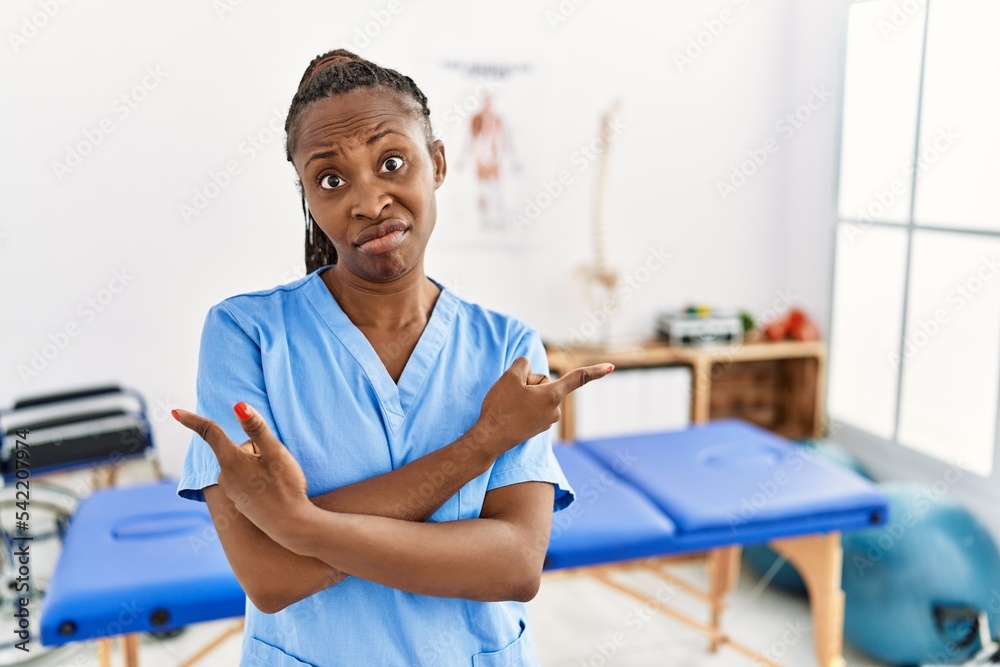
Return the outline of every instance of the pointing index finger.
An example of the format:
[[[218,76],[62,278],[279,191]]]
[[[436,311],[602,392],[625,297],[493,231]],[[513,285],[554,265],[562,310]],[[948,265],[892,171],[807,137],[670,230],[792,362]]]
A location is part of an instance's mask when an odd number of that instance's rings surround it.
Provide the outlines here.
[[[228,461],[237,452],[237,445],[230,440],[223,429],[215,422],[199,415],[182,409],[176,409],[171,412],[179,422],[200,436],[210,447],[221,465]]]
[[[578,368],[568,372],[557,380],[548,385],[554,387],[560,399],[591,381],[602,378],[611,373],[614,369],[614,365],[609,363],[603,363],[590,366]]]

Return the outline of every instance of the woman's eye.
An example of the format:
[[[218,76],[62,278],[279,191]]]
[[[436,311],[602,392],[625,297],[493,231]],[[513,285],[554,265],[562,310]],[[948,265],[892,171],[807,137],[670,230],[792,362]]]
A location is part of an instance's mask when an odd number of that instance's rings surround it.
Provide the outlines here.
[[[321,188],[328,189],[334,189],[340,186],[342,182],[339,176],[332,174],[323,175],[319,180],[319,184]]]
[[[391,172],[396,171],[403,166],[403,160],[399,157],[394,156],[386,159],[382,164],[383,170]]]

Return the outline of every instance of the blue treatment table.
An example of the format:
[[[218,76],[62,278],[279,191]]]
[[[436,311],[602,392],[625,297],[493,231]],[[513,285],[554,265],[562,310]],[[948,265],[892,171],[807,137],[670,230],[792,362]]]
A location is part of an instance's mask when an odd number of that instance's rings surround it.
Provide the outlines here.
[[[63,548],[41,609],[41,641],[45,646],[124,635],[125,663],[130,666],[138,664],[138,637],[140,632],[165,631],[200,622],[244,615],[246,598],[229,565],[206,507],[176,496],[177,480],[165,480],[154,483],[98,490],[81,502],[72,519],[64,539]],[[101,665],[110,665],[110,642],[101,642]]]
[[[556,445],[555,453],[577,494],[577,502],[553,517],[552,535],[544,567],[548,575],[581,573],[645,602],[708,634],[713,652],[724,643],[771,666],[775,663],[726,636],[719,628],[725,598],[735,584],[741,545],[768,542],[796,565],[809,589],[812,605],[815,644],[821,667],[842,666],[843,593],[840,588],[841,559],[840,532],[885,521],[886,502],[873,485],[851,472],[823,462],[809,450],[742,421],[724,420],[676,431]],[[138,632],[169,630],[194,623],[243,615],[246,599],[226,560],[205,505],[177,498],[175,481],[100,490],[81,502],[67,532],[62,553],[41,610],[42,643],[47,645],[124,635],[126,666],[138,665]],[[609,570],[642,567],[710,603],[711,621],[702,624],[614,580]],[[707,553],[710,590],[704,593],[666,573],[663,565],[681,555]],[[101,665],[110,665],[109,642],[104,641]]]
[[[586,574],[622,592],[643,600],[708,635],[712,652],[725,643],[763,664],[774,665],[768,658],[726,636],[719,628],[725,597],[736,583],[741,545],[767,542],[796,566],[808,587],[812,606],[814,641],[818,662],[823,667],[842,666],[843,593],[840,587],[842,554],[839,532],[884,523],[887,510],[886,500],[874,485],[852,472],[821,460],[814,452],[741,420],[721,420],[683,430],[586,441],[555,446],[556,456],[577,493],[577,502],[555,516],[544,569]],[[709,602],[712,620],[705,625],[608,577],[606,569],[639,566]],[[671,556],[707,551],[710,591],[704,592],[674,578],[662,568]]]

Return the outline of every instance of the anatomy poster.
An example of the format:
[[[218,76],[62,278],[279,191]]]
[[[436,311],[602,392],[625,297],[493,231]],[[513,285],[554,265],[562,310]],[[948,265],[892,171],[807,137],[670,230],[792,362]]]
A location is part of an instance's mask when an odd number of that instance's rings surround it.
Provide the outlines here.
[[[544,117],[546,91],[536,65],[525,62],[506,62],[446,60],[441,63],[445,94],[438,103],[434,119],[436,134],[445,141],[449,167],[449,190],[442,195],[460,227],[447,230],[445,235],[453,242],[483,244],[496,248],[523,246],[535,225],[545,218],[536,200],[545,178],[539,167],[547,147]]]

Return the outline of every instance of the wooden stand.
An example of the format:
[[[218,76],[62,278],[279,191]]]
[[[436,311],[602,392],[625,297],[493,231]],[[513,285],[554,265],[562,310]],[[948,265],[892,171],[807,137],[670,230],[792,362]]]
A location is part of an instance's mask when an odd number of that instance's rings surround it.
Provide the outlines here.
[[[585,576],[650,606],[708,637],[708,651],[714,653],[725,645],[750,659],[762,667],[782,667],[768,655],[733,638],[722,627],[722,617],[727,605],[727,598],[738,581],[741,545],[732,545],[711,550],[707,556],[709,587],[704,590],[670,572],[669,567],[680,562],[703,559],[704,554],[685,554],[639,559],[612,564],[561,569],[545,573],[546,578]],[[770,546],[789,559],[806,583],[810,601],[815,653],[819,667],[845,667],[842,649],[844,594],[841,588],[841,544],[839,531],[771,541]],[[671,599],[662,600],[621,581],[613,575],[627,570],[643,570],[669,584],[675,592],[699,599],[708,605],[709,619],[707,623],[671,606]]]
[[[222,631],[219,635],[189,658],[178,664],[178,667],[190,667],[198,663],[230,637],[244,630],[244,619],[241,618]],[[140,633],[130,633],[120,636],[121,640],[124,667],[139,667],[140,645]],[[106,637],[98,640],[98,667],[112,667],[112,653],[115,637]]]
[[[122,654],[122,660],[124,667],[139,667],[139,645],[140,635],[135,633],[120,635]],[[112,655],[114,643],[116,637],[106,637],[98,640],[98,667],[111,667],[112,663]]]
[[[791,439],[822,438],[824,428],[823,397],[826,351],[823,342],[758,342],[716,347],[691,347],[671,346],[655,340],[629,349],[610,350],[592,346],[546,346],[550,371],[558,375],[581,366],[610,362],[620,369],[629,369],[684,365],[690,367],[692,380],[690,413],[692,423],[699,424],[715,419],[738,417]],[[576,438],[574,398],[572,392],[564,401],[559,437],[567,442]]]
[[[819,666],[824,667],[844,667],[846,663],[842,655],[845,595],[841,587],[842,571],[842,548],[840,532],[827,533],[773,541],[769,545],[787,558],[800,574],[806,585],[810,601],[815,650]]]

